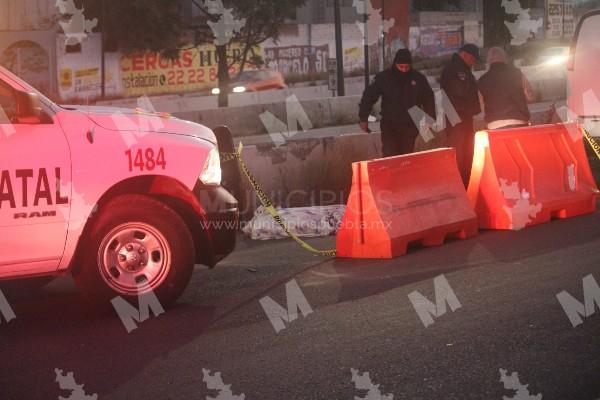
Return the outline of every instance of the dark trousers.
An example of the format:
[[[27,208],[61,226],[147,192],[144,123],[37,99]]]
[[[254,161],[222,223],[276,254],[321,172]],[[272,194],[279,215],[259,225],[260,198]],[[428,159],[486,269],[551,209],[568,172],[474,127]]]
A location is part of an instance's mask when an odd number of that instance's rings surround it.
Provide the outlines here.
[[[459,124],[452,126],[448,122],[446,129],[448,145],[456,149],[457,164],[465,187],[468,187],[472,167],[474,148],[474,139],[475,135],[472,118],[463,118]]]
[[[418,135],[418,131],[412,122],[404,124],[383,121],[381,122],[382,140],[382,152],[384,158],[400,155],[409,154],[414,152],[415,140]]]

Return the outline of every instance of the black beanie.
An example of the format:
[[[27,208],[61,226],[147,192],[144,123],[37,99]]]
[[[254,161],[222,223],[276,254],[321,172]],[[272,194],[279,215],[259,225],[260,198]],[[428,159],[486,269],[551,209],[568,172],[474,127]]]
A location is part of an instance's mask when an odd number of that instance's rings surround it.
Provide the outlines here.
[[[411,52],[407,49],[401,49],[397,51],[397,52],[394,59],[394,64],[412,64],[412,59]]]

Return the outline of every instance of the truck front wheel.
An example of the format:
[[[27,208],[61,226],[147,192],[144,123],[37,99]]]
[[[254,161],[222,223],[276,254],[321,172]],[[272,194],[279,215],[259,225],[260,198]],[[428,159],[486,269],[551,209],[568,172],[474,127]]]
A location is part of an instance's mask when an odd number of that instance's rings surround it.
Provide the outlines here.
[[[150,197],[141,195],[126,195],[111,200],[102,207],[95,219],[87,237],[81,259],[83,263],[74,271],[74,279],[81,288],[96,301],[108,301],[119,296],[133,303],[137,302],[138,296],[153,292],[163,306],[169,305],[180,296],[189,282],[194,267],[195,253],[193,241],[190,232],[182,218],[170,207]]]

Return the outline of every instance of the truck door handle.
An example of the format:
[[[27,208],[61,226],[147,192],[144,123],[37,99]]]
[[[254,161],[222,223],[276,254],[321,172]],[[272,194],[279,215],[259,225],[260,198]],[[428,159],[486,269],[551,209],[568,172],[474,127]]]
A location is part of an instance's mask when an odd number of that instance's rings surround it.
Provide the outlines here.
[[[87,131],[86,136],[88,141],[92,144],[94,143],[95,135],[95,127],[94,127]]]

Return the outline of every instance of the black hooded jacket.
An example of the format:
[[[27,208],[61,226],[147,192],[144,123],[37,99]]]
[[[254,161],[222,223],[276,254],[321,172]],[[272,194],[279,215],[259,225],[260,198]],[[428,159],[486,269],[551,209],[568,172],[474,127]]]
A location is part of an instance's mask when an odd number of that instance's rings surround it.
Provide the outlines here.
[[[471,70],[458,54],[454,54],[451,60],[443,70],[440,81],[440,87],[446,94],[461,119],[470,119],[481,112],[478,91],[478,84]]]
[[[382,97],[382,120],[388,123],[404,127],[412,127],[418,130],[407,111],[416,105],[433,118],[436,119],[436,111],[434,94],[425,76],[412,68],[408,73],[402,73],[394,66],[377,74],[373,82],[364,92],[360,105],[359,116],[361,122],[366,122],[375,103]]]

